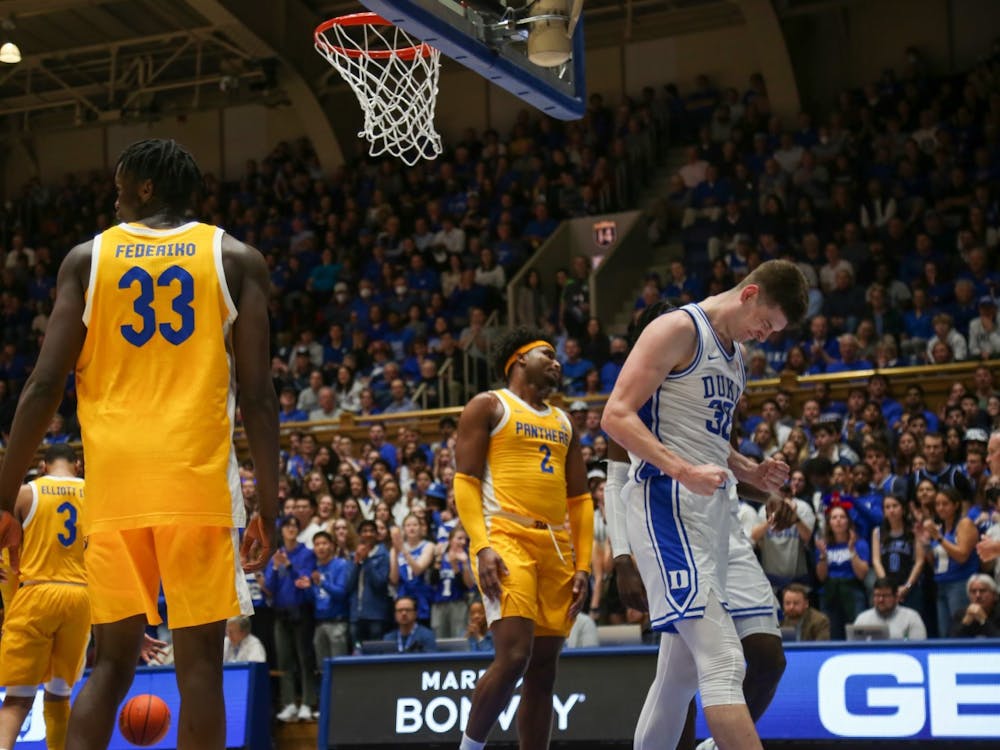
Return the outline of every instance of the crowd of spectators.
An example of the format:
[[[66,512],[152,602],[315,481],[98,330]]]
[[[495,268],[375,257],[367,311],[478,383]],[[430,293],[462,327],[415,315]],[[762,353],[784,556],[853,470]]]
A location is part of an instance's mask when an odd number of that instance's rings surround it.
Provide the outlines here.
[[[324,169],[309,142],[279,143],[265,159],[248,161],[240,178],[226,182],[206,173],[203,194],[193,214],[263,251],[271,271],[270,315],[276,387],[294,390],[295,408],[285,411],[285,419],[331,418],[341,410],[366,414],[409,409],[416,391],[420,408],[456,405],[487,385],[488,315],[502,308],[507,281],[563,219],[631,208],[666,150],[666,121],[658,116],[651,88],[637,100],[626,99],[612,110],[594,93],[585,119],[567,124],[522,111],[507,136],[468,129],[439,159],[407,168],[395,160],[360,156],[333,169]],[[0,428],[8,428],[16,395],[34,361],[49,315],[59,261],[71,247],[108,227],[113,220],[114,189],[110,173],[99,172],[85,179],[69,174],[58,187],[32,182],[0,211]],[[69,433],[76,431],[73,391],[71,383],[61,410]],[[318,383],[330,389],[316,416]]]
[[[762,261],[781,257],[797,262],[811,284],[808,326],[802,331],[776,333],[751,356],[751,379],[771,378],[785,370],[804,374],[993,358],[1000,354],[996,296],[998,292],[997,252],[1000,239],[1000,46],[995,44],[989,55],[967,74],[937,78],[929,75],[918,52],[909,49],[901,75],[889,70],[861,91],[845,91],[825,118],[804,111],[790,124],[770,113],[764,80],[756,75],[742,97],[735,89],[718,90],[703,78],[689,97],[672,96],[670,111],[679,113],[688,144],[684,161],[659,205],[664,224],[679,228],[685,256],[671,265],[668,279],[651,274],[635,307],[640,308],[661,296],[683,304],[729,287]]]

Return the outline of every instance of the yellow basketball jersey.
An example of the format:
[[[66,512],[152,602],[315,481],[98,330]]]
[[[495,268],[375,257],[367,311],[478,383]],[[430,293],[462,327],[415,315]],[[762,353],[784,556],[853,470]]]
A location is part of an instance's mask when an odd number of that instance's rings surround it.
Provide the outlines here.
[[[565,413],[550,405],[543,411],[538,411],[506,389],[493,391],[504,407],[504,415],[491,433],[482,487],[484,514],[487,518],[499,510],[525,516],[557,526],[564,523],[567,509],[566,458],[572,432],[571,422]]]
[[[153,229],[137,224],[121,224],[95,237],[84,317],[87,334],[76,368],[78,412],[86,461],[89,500],[86,518],[87,533],[163,525],[242,526],[243,508],[232,437],[235,407],[235,391],[231,329],[237,313],[225,281],[221,249],[223,229],[193,222],[171,229]]]
[[[43,476],[29,483],[32,493],[32,505],[23,523],[24,535],[20,558],[20,581],[54,581],[85,584],[83,533],[80,526],[84,504],[84,480],[73,477]]]

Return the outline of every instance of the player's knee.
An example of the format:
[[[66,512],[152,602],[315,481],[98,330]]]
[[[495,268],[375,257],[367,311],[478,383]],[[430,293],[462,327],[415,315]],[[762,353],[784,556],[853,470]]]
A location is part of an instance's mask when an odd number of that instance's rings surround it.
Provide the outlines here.
[[[43,698],[47,701],[67,701],[71,695],[72,691],[72,685],[62,678],[56,677],[44,684],[45,693]]]
[[[778,637],[767,634],[757,634],[744,639],[744,651],[747,663],[746,668],[747,678],[758,684],[774,685],[779,681],[786,667],[786,660],[781,641]]]
[[[523,676],[527,670],[531,659],[532,652],[530,643],[525,644],[514,644],[505,649],[503,653],[497,652],[493,663],[507,678],[517,679]]]
[[[699,689],[704,706],[726,705],[745,703],[742,686],[746,671],[743,655],[740,649],[723,648],[707,657],[704,664],[699,665]]]
[[[34,702],[36,689],[35,687],[11,687],[6,689],[6,694],[2,704],[4,708],[12,709],[29,710]]]

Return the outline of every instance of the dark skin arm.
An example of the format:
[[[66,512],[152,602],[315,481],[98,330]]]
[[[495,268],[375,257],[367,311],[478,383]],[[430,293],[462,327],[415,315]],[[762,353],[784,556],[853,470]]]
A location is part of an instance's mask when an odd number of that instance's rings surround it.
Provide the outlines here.
[[[626,607],[648,613],[648,604],[646,592],[633,557],[629,554],[622,554],[615,557],[613,561],[616,579],[616,583],[620,599]],[[617,442],[609,438],[608,443],[608,456],[609,460],[626,463],[630,461],[628,454]]]
[[[481,480],[484,472],[491,431],[502,415],[502,408],[496,396],[488,392],[476,395],[464,408],[460,417],[457,431],[455,452],[456,470]],[[490,546],[478,551],[477,560],[480,587],[484,595],[495,600],[499,600],[501,589],[500,579],[508,574],[506,566],[498,554]]]
[[[222,245],[223,263],[227,281],[238,312],[232,333],[240,407],[257,482],[257,512],[248,524],[241,549],[241,562],[246,572],[260,571],[267,563],[275,546],[274,539],[278,499],[278,455],[279,451],[278,406],[270,371],[270,355],[269,322],[267,314],[269,275],[262,255],[255,249],[225,234]]]
[[[85,291],[89,275],[92,243],[88,242],[74,247],[60,267],[57,282],[57,295],[37,363],[27,380],[19,400],[10,434],[8,447],[0,473],[0,511],[10,512],[13,508],[24,476],[34,459],[35,451],[43,438],[49,423],[62,399],[68,374],[74,367],[86,336],[86,329],[82,321],[85,304]]]
[[[566,474],[567,492],[567,498],[576,497],[589,491],[586,475],[586,467],[581,450],[577,433],[574,428],[571,438],[567,456]],[[573,596],[569,611],[569,619],[574,619],[580,612],[589,589],[589,580],[590,576],[588,571],[590,560],[588,554],[588,559],[584,560],[576,559],[577,570],[574,575],[573,584]]]
[[[57,282],[57,296],[38,360],[22,391],[10,433],[7,450],[0,472],[0,548],[10,548],[12,566],[16,571],[19,563],[18,552],[22,536],[21,524],[11,515],[24,477],[34,458],[35,451],[42,439],[52,417],[62,399],[67,375],[75,365],[86,334],[82,319],[85,304],[84,295],[90,267],[91,243],[87,242],[74,248],[60,267]]]

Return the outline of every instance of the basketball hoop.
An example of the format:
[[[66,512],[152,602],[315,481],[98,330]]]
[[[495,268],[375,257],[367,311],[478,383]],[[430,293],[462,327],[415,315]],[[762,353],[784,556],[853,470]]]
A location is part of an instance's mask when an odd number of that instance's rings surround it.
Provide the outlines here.
[[[343,76],[355,94],[364,114],[364,126],[358,134],[369,142],[371,156],[387,154],[397,157],[411,166],[421,159],[433,159],[443,151],[441,140],[433,125],[440,67],[440,52],[410,35],[377,14],[368,12],[347,15],[327,20],[315,28],[314,48]]]

